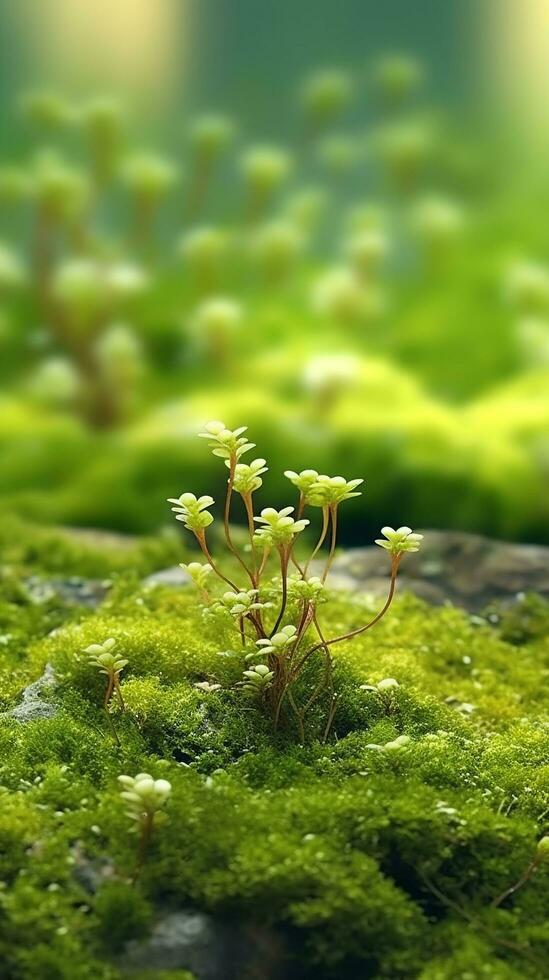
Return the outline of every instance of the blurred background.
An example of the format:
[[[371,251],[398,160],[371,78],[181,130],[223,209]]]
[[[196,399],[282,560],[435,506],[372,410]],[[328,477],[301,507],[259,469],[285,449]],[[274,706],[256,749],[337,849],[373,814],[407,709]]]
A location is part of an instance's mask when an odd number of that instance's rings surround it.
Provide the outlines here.
[[[132,533],[155,531],[169,519],[166,498],[189,490],[222,495],[224,475],[195,434],[207,419],[221,418],[230,427],[245,424],[269,466],[261,505],[293,502],[283,470],[307,468],[366,480],[366,491],[343,516],[342,541],[362,544],[383,524],[462,529],[517,540],[549,542],[549,241],[547,167],[549,160],[549,5],[543,0],[385,0],[322,0],[297,6],[293,0],[94,0],[1,0],[0,73],[0,491],[3,511],[38,522],[109,528]]]

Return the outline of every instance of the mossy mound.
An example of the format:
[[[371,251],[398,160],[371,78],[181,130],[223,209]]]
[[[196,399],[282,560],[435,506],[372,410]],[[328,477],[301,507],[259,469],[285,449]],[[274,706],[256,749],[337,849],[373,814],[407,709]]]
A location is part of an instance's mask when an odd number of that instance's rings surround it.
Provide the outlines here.
[[[546,829],[549,800],[549,742],[546,679],[549,666],[549,603],[529,597],[492,620],[448,608],[433,609],[405,595],[375,631],[334,649],[338,709],[328,742],[322,742],[322,718],[312,715],[305,746],[297,742],[290,721],[275,736],[269,719],[235,687],[244,660],[231,635],[204,621],[192,590],[143,587],[132,573],[120,574],[120,553],[90,558],[89,545],[81,545],[82,561],[117,580],[97,611],[56,599],[32,603],[25,590],[26,575],[51,575],[54,534],[47,547],[30,553],[23,540],[0,584],[0,615],[6,640],[0,648],[4,716],[0,719],[0,974],[8,980],[119,980],[125,973],[124,949],[128,940],[145,937],[159,916],[170,910],[196,910],[233,929],[268,930],[280,943],[283,976],[302,978],[376,977],[394,980],[454,980],[459,977],[540,980],[549,951],[549,929],[546,922],[547,864],[541,864],[525,885],[495,907],[493,900],[522,878]],[[132,884],[137,849],[119,793],[117,776],[141,771],[169,779],[174,789],[137,882]],[[128,710],[112,714],[121,745],[115,743],[102,709],[103,679],[88,665],[82,648],[115,636],[128,662],[121,685]],[[50,662],[58,679],[50,694],[55,715],[22,724],[10,714],[23,686],[40,674]],[[321,610],[330,634],[365,620],[367,602],[339,595]],[[189,978],[182,968],[152,971],[156,980]],[[133,555],[141,574],[155,564],[135,546]],[[381,692],[371,688],[384,677],[395,677],[400,685]],[[72,543],[66,570],[73,572],[78,549]],[[403,734],[410,740],[390,751],[383,747]],[[194,685],[205,680],[222,685],[208,692]],[[152,975],[144,970],[129,974],[142,980]]]

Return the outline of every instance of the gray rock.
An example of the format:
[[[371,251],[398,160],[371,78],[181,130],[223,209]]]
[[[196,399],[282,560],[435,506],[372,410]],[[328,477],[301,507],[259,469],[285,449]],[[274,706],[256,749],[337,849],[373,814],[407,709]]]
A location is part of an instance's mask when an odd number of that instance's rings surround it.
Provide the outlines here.
[[[4,717],[12,718],[21,723],[25,723],[36,720],[51,718],[57,714],[58,706],[52,698],[56,683],[53,666],[47,663],[43,675],[24,689],[20,704],[9,711],[4,713]]]
[[[179,566],[175,566],[153,573],[145,578],[143,585],[150,587],[162,586],[175,587],[179,587],[190,584],[192,580],[186,571]]]
[[[121,964],[123,970],[130,973],[139,970],[166,970],[187,969],[195,973],[202,980],[218,980],[227,975],[223,972],[225,957],[224,946],[217,941],[216,932],[212,918],[201,913],[189,912],[173,912],[159,920],[145,941],[132,940],[126,945]]]
[[[507,543],[461,532],[425,531],[425,539],[420,553],[406,556],[402,563],[398,587],[400,592],[409,591],[434,604],[441,604],[448,601],[474,612],[480,611],[494,600],[513,601],[518,594],[531,591],[549,597],[549,547],[535,545]],[[386,595],[388,567],[387,555],[377,546],[347,550],[336,558],[327,583],[333,588],[371,594],[376,597]],[[323,564],[316,562],[313,573],[318,573]]]
[[[270,929],[254,923],[229,922],[197,911],[175,911],[166,914],[158,920],[151,933],[144,941],[131,940],[126,946],[118,964],[123,974],[131,976],[134,972],[188,969],[200,980],[292,980],[293,974],[286,944],[282,937]]]
[[[36,576],[31,576],[24,581],[30,599],[37,605],[49,602],[54,598],[60,598],[67,606],[84,606],[90,609],[96,609],[105,598],[111,586],[111,581],[101,581],[82,578],[78,576],[72,576],[66,579],[49,579],[45,580]]]

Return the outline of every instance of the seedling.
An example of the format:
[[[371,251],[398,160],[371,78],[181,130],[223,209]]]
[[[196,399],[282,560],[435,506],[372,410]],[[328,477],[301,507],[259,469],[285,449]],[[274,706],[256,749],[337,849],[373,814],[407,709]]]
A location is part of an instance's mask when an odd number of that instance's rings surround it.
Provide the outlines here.
[[[102,674],[106,675],[107,679],[104,702],[104,708],[115,739],[118,745],[120,744],[110,710],[112,696],[116,693],[121,709],[125,711],[125,705],[120,686],[120,673],[128,663],[128,659],[124,659],[112,652],[116,644],[116,639],[109,638],[102,644],[92,644],[83,651],[88,654],[90,665],[97,667]]]
[[[165,779],[155,779],[147,773],[140,773],[133,777],[121,775],[117,778],[122,787],[121,796],[126,803],[127,816],[133,823],[132,832],[139,833],[139,857],[134,879],[138,876],[145,861],[150,843],[157,814],[162,810],[168,800],[171,793],[171,784]]]
[[[406,554],[418,551],[423,537],[405,525],[396,530],[385,526],[376,542],[391,558],[388,596],[381,610],[369,621],[344,634],[326,638],[319,621],[318,608],[326,599],[325,584],[336,553],[339,507],[361,493],[362,478],[348,480],[340,476],[331,477],[311,469],[284,473],[299,493],[296,515],[292,505],[278,510],[269,506],[255,514],[254,495],[262,486],[267,461],[261,457],[244,464],[242,457],[256,447],[246,437],[246,426],[231,430],[218,420],[207,424],[200,436],[207,439],[213,455],[221,458],[229,471],[223,517],[226,547],[249,582],[244,587],[229,577],[211,554],[206,532],[215,519],[210,512],[215,500],[207,494],[198,498],[190,492],[169,500],[177,520],[192,532],[207,562],[184,565],[201,592],[207,615],[221,615],[240,635],[246,667],[241,684],[244,692],[270,711],[276,731],[287,705],[294,718],[301,742],[305,740],[305,716],[323,695],[329,700],[324,734],[327,738],[338,705],[333,685],[331,647],[367,631],[380,621],[392,604],[400,562]],[[307,560],[299,561],[295,553],[295,542],[311,522],[304,514],[307,508],[321,512],[319,536]],[[230,532],[231,509],[236,493],[241,497],[249,535],[248,552],[235,546]],[[299,678],[317,655],[323,663],[320,674],[303,701]],[[213,598],[206,586],[212,572],[230,589]],[[319,575],[309,576],[310,562],[319,556],[324,546],[324,565]],[[279,570],[276,578],[267,580],[269,561],[275,557]],[[397,686],[397,682],[388,678],[383,688]]]

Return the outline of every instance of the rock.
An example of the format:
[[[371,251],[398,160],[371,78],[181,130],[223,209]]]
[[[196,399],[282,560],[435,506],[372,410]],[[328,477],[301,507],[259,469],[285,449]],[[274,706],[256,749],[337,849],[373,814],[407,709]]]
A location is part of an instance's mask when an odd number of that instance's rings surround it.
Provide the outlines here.
[[[175,566],[153,573],[145,578],[143,585],[150,587],[162,586],[175,587],[179,587],[190,584],[192,580],[186,571],[179,566]]]
[[[23,581],[30,597],[35,604],[46,603],[57,597],[70,606],[84,606],[91,609],[97,608],[105,598],[111,586],[111,581],[101,581],[82,578],[78,576],[72,576],[66,579],[49,579],[45,580],[36,576],[32,576]]]
[[[58,707],[51,697],[56,684],[55,674],[51,664],[46,664],[43,675],[24,689],[20,704],[9,711],[4,713],[4,717],[10,717],[21,723],[54,717],[57,713]]]
[[[398,587],[400,592],[409,591],[434,604],[441,604],[448,600],[473,612],[479,612],[494,600],[513,601],[518,594],[532,591],[549,598],[549,547],[502,542],[477,535],[451,531],[424,531],[425,538],[421,552],[406,556],[402,564]],[[328,579],[330,587],[381,596],[386,595],[388,567],[387,556],[378,546],[347,550],[336,558]],[[314,575],[323,567],[322,563],[315,562]]]
[[[189,912],[173,912],[160,919],[154,927],[149,937],[144,941],[133,940],[128,943],[123,954],[122,969],[126,972],[146,970],[167,970],[186,969],[195,973],[200,980],[222,980],[225,956],[223,946],[217,941],[213,921],[210,917],[201,913]]]
[[[122,973],[129,976],[136,972],[187,969],[200,980],[290,980],[292,975],[284,942],[279,936],[267,928],[251,924],[230,923],[197,911],[175,911],[164,915],[156,924],[147,939],[140,941],[132,940],[126,946],[118,964]]]

